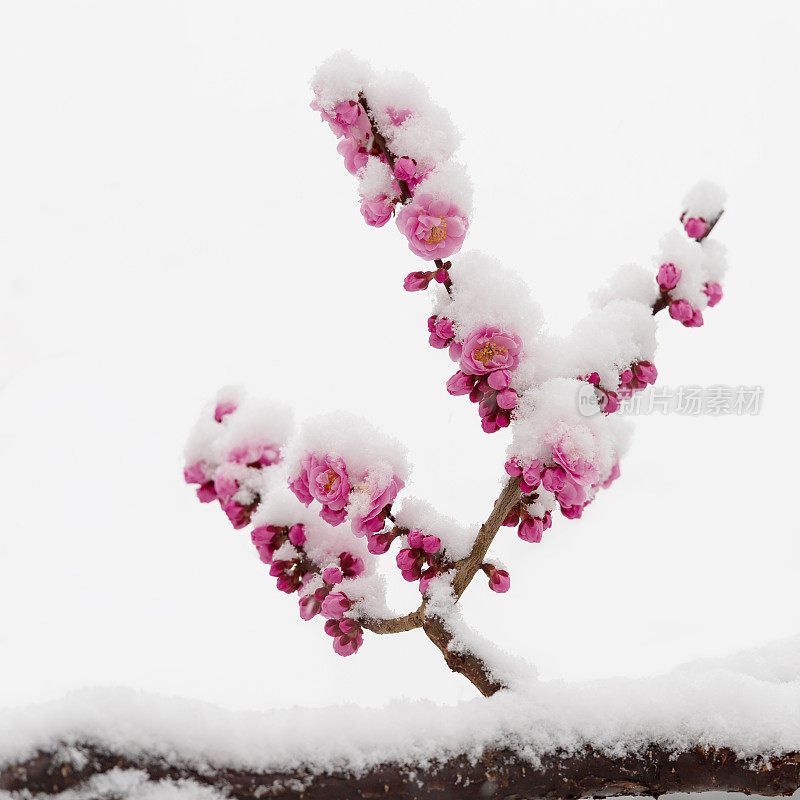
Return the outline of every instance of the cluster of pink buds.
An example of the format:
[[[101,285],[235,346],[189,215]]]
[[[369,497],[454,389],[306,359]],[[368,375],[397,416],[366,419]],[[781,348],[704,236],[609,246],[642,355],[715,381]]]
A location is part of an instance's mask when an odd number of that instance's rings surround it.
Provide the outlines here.
[[[648,361],[639,361],[634,363],[620,373],[618,390],[614,391],[605,388],[601,385],[598,373],[594,372],[581,378],[594,386],[597,393],[601,410],[607,415],[615,412],[621,407],[620,398],[627,398],[655,383],[658,374],[655,365]]]
[[[351,610],[353,602],[344,592],[335,588],[345,580],[356,577],[364,572],[363,560],[346,551],[340,553],[336,562],[326,567],[320,572],[305,552],[306,533],[302,523],[291,526],[262,525],[252,529],[251,539],[263,563],[270,564],[270,575],[277,578],[277,588],[286,593],[300,592],[299,605],[300,618],[307,621],[319,615],[337,623],[336,632],[331,633],[335,626],[326,625],[325,630],[334,637],[334,650],[341,655],[349,655],[356,652],[362,643],[361,626],[354,620],[344,618],[344,614]],[[292,545],[285,557],[280,557],[286,543]]]
[[[348,509],[353,493],[357,498],[356,508],[350,512],[352,530],[358,536],[367,536],[382,531],[394,501],[405,483],[395,475],[371,476],[367,474],[355,486],[351,481],[346,464],[342,458],[330,454],[308,453],[301,459],[298,473],[289,479],[289,487],[298,499],[307,506],[316,499],[322,506],[320,515],[325,521],[334,526],[341,524],[348,515]]]
[[[579,518],[594,496],[594,490],[602,484],[598,471],[586,458],[572,456],[562,444],[551,446],[551,456],[546,463],[536,459],[523,466],[517,459],[510,459],[505,466],[508,475],[520,477],[520,489],[524,495],[533,493],[540,487],[545,491],[553,494],[559,504],[562,514],[569,519]]]
[[[529,504],[525,500],[533,501],[538,498],[535,492],[529,492],[529,497],[524,499],[509,512],[502,524],[511,527],[516,527],[519,538],[526,542],[537,543],[541,542],[544,531],[549,529],[552,524],[550,511],[545,512],[540,516],[531,513]],[[508,462],[506,466],[508,472],[510,467]]]
[[[695,307],[687,300],[673,297],[671,293],[677,286],[682,274],[681,268],[670,262],[661,264],[657,274],[657,280],[662,296],[668,305],[670,316],[687,327],[699,327],[703,325],[703,316],[701,310]]]
[[[444,570],[444,556],[442,552],[441,540],[436,535],[427,535],[418,530],[411,530],[406,535],[406,542],[407,546],[399,551],[396,557],[396,562],[404,579],[410,582],[419,581],[419,591],[424,594],[431,580]]]
[[[518,403],[518,394],[510,385],[512,372],[518,366],[523,341],[516,335],[495,326],[481,326],[468,335],[461,344],[453,343],[449,344],[451,358],[458,359],[460,368],[447,382],[447,390],[452,396],[468,395],[471,401],[479,404],[479,413],[483,430],[487,433],[492,433],[508,426],[511,422],[512,414]]]
[[[242,482],[254,472],[273,465],[281,461],[280,448],[275,444],[254,442],[232,448],[227,454],[223,462],[214,464],[201,460],[187,465],[184,470],[184,478],[187,483],[198,485],[197,496],[203,504],[217,500],[235,529],[240,529],[247,526],[261,499],[257,492],[242,487]],[[237,410],[237,404],[231,401],[225,401],[217,404],[213,412],[215,423],[221,426],[226,418]]]
[[[349,618],[327,619],[324,628],[325,632],[333,638],[333,649],[339,656],[348,656],[356,653],[363,643],[363,630],[361,626],[356,620]]]
[[[452,265],[448,260],[435,270],[429,271],[415,271],[408,274],[404,280],[404,289],[410,292],[426,290],[432,280],[447,286],[450,282],[449,269]]]

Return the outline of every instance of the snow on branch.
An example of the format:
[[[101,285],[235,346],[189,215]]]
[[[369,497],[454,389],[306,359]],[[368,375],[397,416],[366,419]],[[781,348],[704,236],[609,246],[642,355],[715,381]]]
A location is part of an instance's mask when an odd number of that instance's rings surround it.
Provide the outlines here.
[[[721,790],[770,795],[794,793],[800,783],[800,636],[723,659],[698,661],[661,676],[644,679],[609,679],[568,684],[530,679],[516,690],[449,706],[396,700],[380,710],[352,706],[249,712],[229,711],[204,703],[118,689],[81,691],[55,702],[9,710],[0,717],[0,799],[21,800],[35,796],[61,796],[66,800],[140,800],[231,797],[342,798],[385,796],[430,798],[581,797]]]

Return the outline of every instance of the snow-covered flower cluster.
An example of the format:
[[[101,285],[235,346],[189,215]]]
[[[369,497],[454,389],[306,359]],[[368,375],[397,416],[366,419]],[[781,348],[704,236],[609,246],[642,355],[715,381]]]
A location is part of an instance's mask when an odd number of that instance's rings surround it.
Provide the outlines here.
[[[554,378],[527,393],[522,401],[505,471],[513,477],[519,477],[522,496],[519,506],[510,512],[504,524],[518,526],[518,536],[527,541],[538,542],[551,523],[551,512],[557,508],[568,519],[579,518],[601,488],[607,488],[619,475],[619,462],[627,443],[625,427],[601,412],[599,397],[585,395],[581,390],[581,381],[576,379]]]
[[[382,434],[364,421],[349,415],[338,414],[321,417],[306,424],[292,447],[288,457],[289,487],[298,499],[307,506],[316,501],[321,505],[320,516],[331,525],[336,526],[349,517],[353,533],[359,537],[374,536],[383,530],[393,502],[404,485],[409,471],[404,449],[398,442]]]
[[[213,402],[206,407],[191,434],[185,449],[184,477],[187,483],[198,485],[197,495],[201,502],[208,503],[217,499],[235,529],[246,527],[261,498],[264,472],[281,461],[281,451],[292,430],[292,415],[290,410],[281,404],[265,403],[248,398],[237,387],[226,387],[219,392]]]
[[[368,65],[346,52],[339,52],[320,65],[312,80],[313,100],[311,104],[340,140],[337,149],[344,159],[346,169],[359,179],[359,193],[362,217],[369,226],[382,228],[396,212],[397,227],[407,239],[410,251],[428,261],[445,259],[460,250],[468,229],[472,202],[472,190],[464,168],[452,160],[459,138],[448,113],[430,101],[426,87],[410,74],[391,72],[375,74]]]
[[[687,239],[677,231],[669,232],[662,241],[660,253],[657,260],[657,281],[663,304],[668,307],[670,316],[687,327],[699,327],[703,325],[703,309],[718,305],[723,295],[721,282],[727,267],[724,247],[719,243],[705,238],[723,213],[724,191],[709,182],[701,182],[684,199],[685,210],[681,217]]]

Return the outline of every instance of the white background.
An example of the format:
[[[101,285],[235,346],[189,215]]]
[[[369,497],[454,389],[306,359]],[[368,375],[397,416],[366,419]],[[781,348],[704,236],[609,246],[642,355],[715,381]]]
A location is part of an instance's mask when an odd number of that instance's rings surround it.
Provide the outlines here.
[[[278,594],[243,533],[233,533],[219,508],[200,505],[182,481],[182,443],[202,404],[220,385],[235,382],[291,402],[299,418],[333,408],[351,408],[407,442],[416,468],[411,491],[465,521],[485,519],[498,488],[507,434],[482,435],[473,405],[443,390],[453,365],[427,344],[428,298],[402,292],[403,275],[421,266],[392,225],[377,231],[364,225],[332,135],[309,108],[308,81],[316,63],[343,46],[383,67],[417,72],[464,133],[460,154],[476,184],[476,215],[467,241],[523,273],[554,329],[565,330],[587,309],[586,296],[621,262],[649,263],[661,233],[677,222],[682,194],[700,177],[715,179],[729,189],[728,211],[714,234],[729,246],[731,269],[723,301],[700,330],[685,329],[662,315],[657,363],[663,385],[761,385],[765,393],[762,414],[744,417],[643,416],[619,482],[574,523],[559,517],[541,545],[525,544],[506,528],[493,549],[512,569],[512,591],[499,597],[478,580],[463,599],[466,618],[489,638],[536,663],[545,680],[653,674],[693,657],[714,655],[798,632],[797,373],[798,79],[800,16],[795,3],[349,3],[2,2],[0,11],[0,706],[54,697],[77,686],[119,684],[250,708],[337,702],[379,704],[398,695],[450,702],[475,695],[471,685],[451,673],[421,632],[366,640],[361,653],[347,660],[335,656],[319,622],[301,623],[294,598]],[[418,603],[411,586],[394,596],[398,609]]]

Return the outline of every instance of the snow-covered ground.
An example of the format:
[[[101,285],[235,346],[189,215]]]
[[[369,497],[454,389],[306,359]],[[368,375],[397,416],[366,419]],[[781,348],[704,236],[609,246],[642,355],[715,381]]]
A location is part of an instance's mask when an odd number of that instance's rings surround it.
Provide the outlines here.
[[[97,2],[4,4],[0,15],[0,195],[0,707],[47,701],[84,686],[123,686],[243,710],[344,703],[378,706],[399,698],[453,702],[474,698],[474,687],[450,673],[421,632],[367,639],[357,657],[338,659],[316,623],[300,623],[295,600],[279,594],[244,536],[233,533],[218,508],[199,505],[181,477],[183,441],[202,404],[222,384],[239,383],[292,404],[298,417],[348,407],[408,444],[414,470],[409,489],[465,523],[484,519],[497,493],[507,436],[482,434],[472,408],[444,392],[451,365],[427,344],[427,300],[401,291],[403,276],[418,265],[395,229],[366,229],[331,133],[309,108],[308,81],[316,64],[336,48],[349,47],[378,66],[413,70],[450,112],[464,135],[460,155],[475,182],[475,216],[467,241],[522,273],[553,330],[564,331],[588,309],[587,297],[623,262],[649,263],[663,231],[676,223],[681,196],[700,177],[715,179],[729,190],[728,210],[714,234],[728,246],[731,265],[723,300],[697,331],[661,319],[657,363],[662,385],[762,386],[763,410],[756,416],[643,415],[619,482],[577,521],[557,520],[540,545],[525,544],[506,530],[493,550],[511,570],[512,591],[497,597],[478,580],[464,598],[464,615],[475,629],[538,666],[542,702],[569,727],[573,692],[602,713],[618,700],[612,676],[656,675],[688,659],[706,658],[797,633],[798,524],[793,510],[798,440],[796,342],[797,111],[799,14],[793,3],[764,3],[756,16],[743,3],[585,4],[512,3],[489,16],[479,5],[404,4],[409,25],[399,37],[394,6],[353,13],[319,2],[301,20],[289,5],[165,2],[111,4]],[[771,656],[750,678],[730,678],[711,699],[729,709],[735,732],[750,730],[752,691],[772,703],[771,736],[796,736],[797,689]],[[648,725],[672,707],[669,690],[651,698],[644,687],[667,683],[628,683]],[[688,704],[713,680],[708,672],[670,678]],[[413,587],[392,585],[391,600],[400,609],[417,605]],[[506,700],[463,705],[476,722]],[[448,710],[432,734],[443,735],[459,716]],[[412,719],[428,706],[398,706]]]

